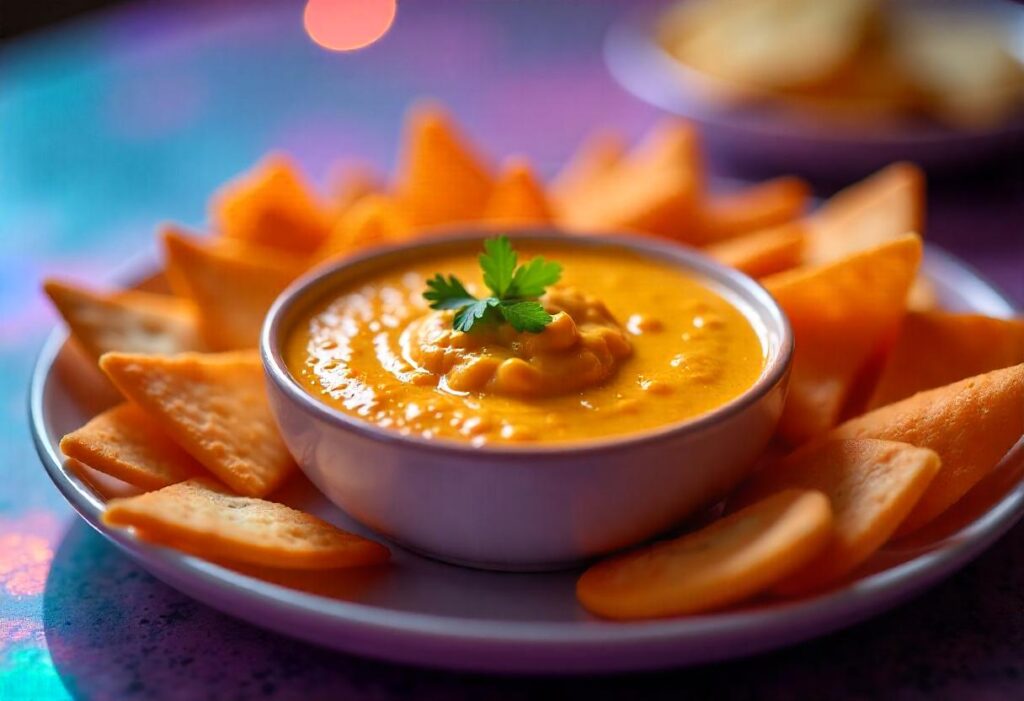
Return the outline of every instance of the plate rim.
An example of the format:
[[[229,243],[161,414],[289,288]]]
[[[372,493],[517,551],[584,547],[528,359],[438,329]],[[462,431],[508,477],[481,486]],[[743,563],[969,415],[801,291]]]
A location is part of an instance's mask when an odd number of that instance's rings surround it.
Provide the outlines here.
[[[267,582],[174,550],[144,543],[128,532],[108,529],[100,522],[102,503],[82,480],[65,469],[46,422],[46,389],[56,357],[69,335],[59,322],[49,333],[34,363],[28,394],[30,432],[44,469],[60,493],[84,521],[154,575],[188,596],[261,627],[352,653],[398,662],[453,669],[497,672],[570,673],[605,673],[684,666],[755,654],[823,635],[887,610],[943,579],[985,550],[1024,515],[1024,478],[1020,479],[991,509],[946,538],[947,544],[893,567],[868,575],[846,586],[815,597],[758,608],[652,621],[610,622],[590,617],[556,622],[466,618],[399,610],[330,598]],[[1022,311],[1019,305],[965,262],[929,243],[925,255],[929,267],[954,272],[975,290],[1011,313]],[[247,608],[301,618],[310,628],[242,613]],[[1003,460],[1024,459],[1024,439]],[[523,645],[544,654],[524,655]],[[698,649],[681,656],[688,642]],[[451,655],[454,649],[473,654]]]

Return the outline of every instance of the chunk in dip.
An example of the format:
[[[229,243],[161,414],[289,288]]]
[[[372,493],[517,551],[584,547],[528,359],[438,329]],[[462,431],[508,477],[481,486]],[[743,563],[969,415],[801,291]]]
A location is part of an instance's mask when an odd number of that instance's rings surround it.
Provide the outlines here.
[[[601,301],[576,289],[559,286],[552,288],[540,301],[553,318],[541,333],[519,332],[507,324],[490,324],[466,333],[453,329],[451,312],[434,311],[410,324],[411,339],[405,343],[410,357],[419,367],[440,378],[443,387],[461,393],[481,393],[525,397],[537,397],[561,395],[601,384],[613,375],[622,360],[632,353],[632,345],[626,333]]]
[[[569,240],[564,243],[517,245],[521,262],[540,254],[563,264],[562,280],[539,299],[553,319],[540,333],[519,332],[507,324],[479,324],[467,333],[452,328],[453,311],[431,311],[422,296],[428,278],[439,272],[456,275],[477,296],[486,296],[474,247],[407,259],[335,289],[313,301],[289,332],[284,356],[291,373],[308,392],[334,408],[375,425],[409,435],[470,441],[474,443],[583,441],[646,431],[699,416],[732,400],[754,384],[765,364],[763,344],[747,317],[705,283],[674,266],[615,246],[584,247]]]

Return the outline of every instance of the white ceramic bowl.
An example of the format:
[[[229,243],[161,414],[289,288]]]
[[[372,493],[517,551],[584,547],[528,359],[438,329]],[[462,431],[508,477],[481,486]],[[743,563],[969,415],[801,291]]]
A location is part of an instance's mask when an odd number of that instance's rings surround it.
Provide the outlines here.
[[[396,543],[435,558],[476,567],[505,570],[558,569],[642,541],[667,529],[700,508],[715,502],[741,481],[771,438],[783,407],[793,341],[786,317],[765,290],[749,278],[678,245],[650,240],[610,236],[567,239],[552,232],[530,231],[517,240],[566,243],[579,247],[613,246],[671,263],[707,284],[741,310],[761,336],[766,362],[758,382],[736,399],[707,414],[644,433],[577,443],[472,446],[461,442],[400,435],[335,410],[310,394],[292,377],[282,357],[283,342],[299,314],[328,290],[373,271],[387,269],[429,251],[477,249],[490,233],[478,231],[380,251],[315,270],[289,287],[274,304],[263,328],[261,346],[271,404],[285,442],[304,472],[327,497],[358,521]]]

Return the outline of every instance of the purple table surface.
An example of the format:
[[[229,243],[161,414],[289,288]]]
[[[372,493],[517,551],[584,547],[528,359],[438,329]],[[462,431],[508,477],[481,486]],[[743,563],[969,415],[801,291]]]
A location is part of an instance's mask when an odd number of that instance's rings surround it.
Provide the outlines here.
[[[45,477],[33,453],[24,416],[24,393],[31,361],[54,317],[37,292],[41,276],[56,273],[96,280],[128,258],[151,249],[154,224],[170,218],[201,227],[206,196],[214,187],[273,147],[292,151],[320,182],[337,156],[356,155],[387,167],[392,162],[402,111],[412,98],[429,94],[445,100],[491,154],[526,153],[549,175],[589,127],[612,124],[634,137],[660,116],[626,94],[608,78],[599,49],[607,25],[635,3],[506,0],[401,3],[396,24],[383,41],[355,54],[332,54],[314,46],[301,30],[301,4],[222,2],[136,3],[0,47],[0,419],[3,468],[0,484],[0,699],[471,698],[509,699],[585,695],[590,698],[845,699],[1024,698],[1024,526],[1018,526],[981,559],[916,601],[867,624],[781,652],[732,663],[658,674],[590,679],[494,678],[406,668],[328,652],[242,624],[192,601],[154,580],[75,518]],[[928,238],[964,258],[1024,304],[1024,164],[1018,159],[930,179]],[[710,153],[713,169],[730,174]]]

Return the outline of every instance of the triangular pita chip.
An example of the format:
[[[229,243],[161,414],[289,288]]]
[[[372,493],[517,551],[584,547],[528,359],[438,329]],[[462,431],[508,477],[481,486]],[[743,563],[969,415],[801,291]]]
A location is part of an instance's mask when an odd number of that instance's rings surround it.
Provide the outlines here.
[[[812,264],[823,264],[837,260],[852,253],[876,246],[908,233],[923,235],[925,210],[925,184],[923,172],[913,164],[901,162],[886,167],[867,178],[835,194],[810,216],[804,220],[808,234],[804,260]],[[935,309],[938,305],[934,288],[924,276],[918,276],[911,289],[908,300],[908,308],[919,310]]]
[[[721,263],[737,269],[752,277],[758,278],[777,273],[799,266],[803,255],[804,233],[800,223],[791,223],[776,227],[739,236],[707,246],[703,251]]]
[[[136,405],[125,402],[93,418],[84,426],[63,437],[60,444],[61,450],[67,457],[75,459],[96,470],[143,489],[158,489],[204,473],[203,467],[160,429],[158,424]]]
[[[577,582],[577,598],[590,612],[612,619],[638,619],[701,613],[744,600],[770,588],[816,556],[828,542],[832,529],[832,515],[828,500],[818,491],[786,490],[713,522],[708,526],[672,539],[658,542],[599,562],[587,569]]]
[[[211,479],[193,479],[151,493],[110,501],[103,515],[104,522],[111,526],[135,528],[140,539],[179,549],[202,557],[288,569],[329,569],[374,565],[387,561],[390,552],[384,546],[338,528],[316,517],[278,503],[230,494]]]
[[[553,214],[546,195],[532,168],[524,158],[511,158],[504,166],[484,209],[483,219],[490,224],[509,226],[526,226],[550,224],[553,220]]]
[[[437,106],[421,105],[413,108],[408,115],[398,173],[396,192],[416,226],[425,227],[476,220],[482,213],[493,184],[492,177],[483,163],[459,133],[448,115]]]
[[[211,217],[217,229],[226,236],[261,245],[279,248],[301,254],[310,254],[322,244],[330,229],[333,217],[330,208],[320,202],[302,178],[291,159],[276,153],[266,158],[251,171],[228,184],[213,197]]]
[[[296,467],[277,430],[266,397],[262,367],[256,350],[212,354],[190,353],[167,357],[111,353],[100,358],[101,367],[125,396],[142,408],[163,430],[218,478],[237,492],[249,496],[263,496],[274,490]]]
[[[934,451],[897,442],[869,439],[822,441],[756,473],[729,502],[729,509],[741,508],[785,489],[810,489],[822,492],[829,498],[833,514],[833,534],[827,547],[808,564],[776,586],[776,591],[788,594],[804,593],[835,582],[854,570],[886,543],[913,508],[940,469],[940,458]]]
[[[588,197],[562,203],[561,214],[564,225],[573,231],[588,232],[635,231],[669,237],[691,242],[699,233],[696,227],[697,205],[703,186],[697,135],[692,125],[674,119],[658,125],[615,167],[597,183]]]
[[[911,312],[905,319],[897,341],[889,356],[867,407],[875,408],[906,398],[918,392],[949,384],[959,380],[1024,362],[1024,319],[1000,319],[980,315],[939,312]]]
[[[284,288],[304,270],[307,261],[264,247],[234,242],[205,242],[170,228],[164,234],[167,274],[172,287],[178,294],[189,298],[195,303],[198,314],[200,334],[210,349],[225,350],[257,347],[264,318],[272,303]]]
[[[797,269],[768,277],[763,283],[789,317],[794,333],[795,345],[788,398],[780,425],[780,433],[788,441],[798,443],[824,432],[838,422],[846,400],[859,373],[894,340],[905,311],[907,293],[917,271],[922,251],[920,237],[909,235],[875,248],[857,253],[829,265]]]
[[[384,192],[384,180],[373,166],[357,161],[346,161],[337,165],[332,173],[331,182],[332,205],[336,216],[342,215],[362,198],[368,195]]]
[[[810,189],[805,181],[794,177],[782,177],[749,186],[735,192],[718,195],[709,195],[700,212],[700,241],[705,242],[715,242],[792,222],[802,216],[809,201]]]
[[[808,232],[807,261],[813,264],[822,264],[836,260],[855,252],[877,246],[908,233],[922,233],[924,225],[924,176],[919,168],[909,163],[895,163],[834,195],[806,219]]]
[[[1017,365],[923,392],[845,422],[827,434],[827,438],[877,438],[904,442],[934,450],[942,459],[942,468],[900,529],[901,534],[917,529],[943,512],[993,469],[1007,452],[1024,434],[1024,365]]]
[[[617,132],[608,130],[599,130],[590,134],[579,146],[566,162],[551,182],[549,190],[552,199],[559,209],[566,208],[571,209],[590,196],[594,188],[604,176],[610,173],[623,157],[626,151],[626,143],[622,135]]]
[[[350,207],[339,219],[325,244],[318,254],[318,258],[325,259],[348,255],[370,247],[400,243],[411,238],[414,229],[406,212],[396,199],[387,195],[374,193],[367,195]]]
[[[96,359],[110,351],[169,354],[202,349],[197,329],[195,306],[188,301],[165,295],[134,291],[121,291],[104,295],[75,285],[49,279],[44,284],[44,289],[67,323],[74,337],[83,349]]]

